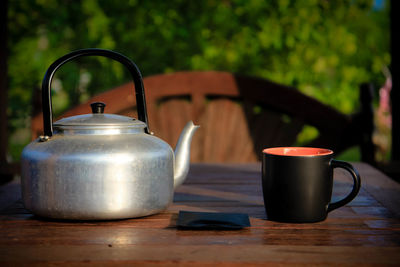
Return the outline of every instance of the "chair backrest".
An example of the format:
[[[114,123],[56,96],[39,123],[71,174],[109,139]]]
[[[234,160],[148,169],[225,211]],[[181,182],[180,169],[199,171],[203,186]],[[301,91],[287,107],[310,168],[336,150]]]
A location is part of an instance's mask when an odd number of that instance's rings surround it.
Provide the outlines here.
[[[277,146],[290,146],[294,144],[298,135],[305,125],[311,125],[318,129],[319,133],[318,137],[307,145],[333,148],[337,153],[356,144],[366,148],[365,141],[369,138],[369,146],[373,144],[370,138],[373,130],[367,129],[371,133],[366,133],[366,126],[372,119],[361,113],[353,116],[345,115],[326,105],[301,93],[297,89],[277,84],[264,79],[243,76],[225,72],[206,71],[204,72],[181,72],[151,76],[144,78],[144,82],[150,129],[157,136],[174,146],[183,127],[187,121],[192,120],[201,127],[193,138],[191,160],[195,162],[250,162],[260,160],[262,148]],[[89,103],[97,101],[106,102],[106,113],[122,114],[136,117],[134,87],[132,83],[128,83],[95,96],[85,103],[68,110],[61,117],[83,114],[91,112]],[[42,115],[39,114],[32,119],[32,132],[34,137],[42,134]],[[363,106],[363,110],[367,110],[371,103],[367,101]]]

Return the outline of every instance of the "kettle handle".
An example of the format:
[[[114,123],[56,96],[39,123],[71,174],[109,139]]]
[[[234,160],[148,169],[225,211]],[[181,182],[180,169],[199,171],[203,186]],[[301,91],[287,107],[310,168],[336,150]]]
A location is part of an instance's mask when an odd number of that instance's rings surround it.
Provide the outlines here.
[[[145,132],[149,133],[146,104],[142,77],[140,71],[134,62],[122,54],[109,50],[93,48],[88,48],[74,51],[61,57],[51,64],[47,70],[42,82],[42,96],[43,114],[44,136],[51,137],[53,134],[53,125],[51,93],[51,83],[55,73],[62,65],[76,58],[84,56],[104,56],[115,60],[123,64],[129,71],[133,79],[135,87],[137,108],[138,112],[138,119],[142,121],[146,124]]]

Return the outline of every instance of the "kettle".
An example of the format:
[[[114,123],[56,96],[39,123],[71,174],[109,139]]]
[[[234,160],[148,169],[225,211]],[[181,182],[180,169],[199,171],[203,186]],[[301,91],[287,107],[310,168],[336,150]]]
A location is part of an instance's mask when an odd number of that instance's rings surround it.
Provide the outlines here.
[[[42,95],[44,134],[26,146],[22,152],[21,163],[21,176],[22,198],[24,206],[35,215],[59,219],[88,220],[108,220],[140,217],[162,212],[172,202],[174,189],[184,181],[188,173],[190,158],[190,145],[193,134],[199,128],[190,121],[185,127],[179,138],[175,151],[165,142],[150,133],[148,125],[144,88],[141,74],[136,64],[123,55],[109,50],[90,48],[72,52],[58,59],[48,68],[42,83]],[[64,118],[53,123],[51,99],[51,82],[57,69],[67,62],[82,56],[101,56],[113,59],[121,63],[129,70],[135,85],[138,119],[117,115],[104,113],[105,104],[99,102],[91,104],[92,113]]]

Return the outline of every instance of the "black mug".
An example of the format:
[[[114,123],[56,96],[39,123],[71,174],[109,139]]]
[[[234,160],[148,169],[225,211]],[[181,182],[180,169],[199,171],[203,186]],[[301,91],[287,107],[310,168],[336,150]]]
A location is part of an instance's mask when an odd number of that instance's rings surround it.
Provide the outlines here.
[[[262,182],[264,202],[268,219],[274,221],[298,223],[315,222],[325,220],[329,212],[342,206],[353,200],[359,192],[361,181],[357,170],[349,163],[333,159],[333,151],[328,149],[303,147],[279,147],[263,149],[262,176]],[[354,184],[352,190],[344,199],[330,204],[332,194],[333,184],[333,168],[342,168],[348,171],[352,175]]]

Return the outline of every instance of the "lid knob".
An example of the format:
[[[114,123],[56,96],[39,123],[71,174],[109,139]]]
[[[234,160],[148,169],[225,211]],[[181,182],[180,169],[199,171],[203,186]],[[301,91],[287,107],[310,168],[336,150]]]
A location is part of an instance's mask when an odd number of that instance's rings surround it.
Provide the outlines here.
[[[104,109],[106,105],[105,103],[101,102],[95,102],[90,104],[91,106],[92,112],[93,114],[97,114],[104,113]]]

